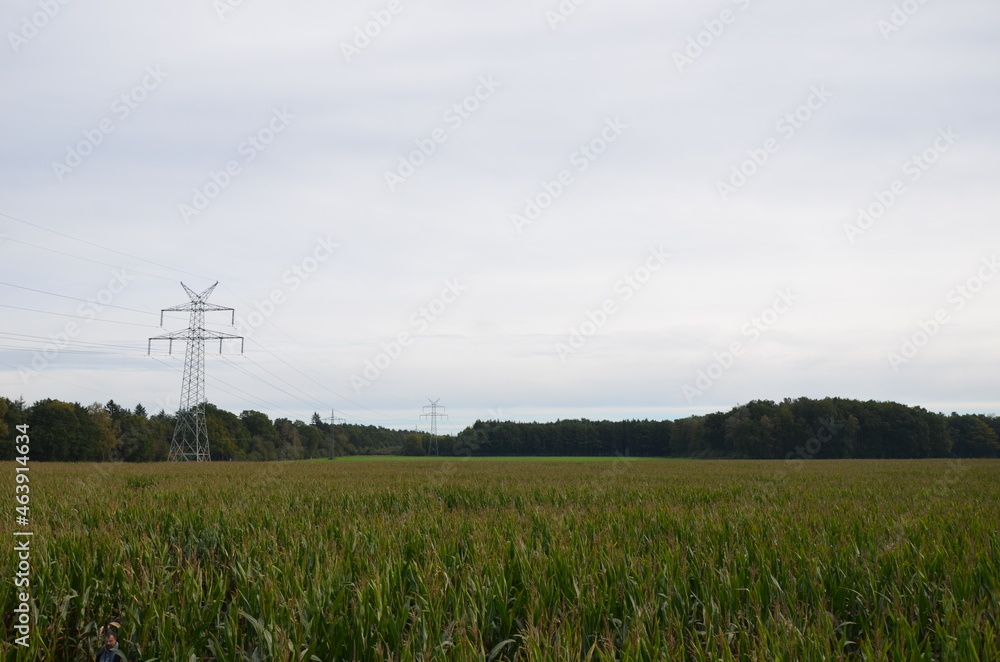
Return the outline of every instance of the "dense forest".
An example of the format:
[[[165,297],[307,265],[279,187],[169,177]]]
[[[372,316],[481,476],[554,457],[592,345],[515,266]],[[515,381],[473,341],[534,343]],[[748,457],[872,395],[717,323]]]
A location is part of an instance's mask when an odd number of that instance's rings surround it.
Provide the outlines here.
[[[517,456],[623,456],[788,459],[860,458],[1000,457],[1000,417],[980,415],[946,415],[890,402],[799,398],[780,402],[754,401],[723,412],[668,421],[617,421],[562,420],[552,423],[478,421],[455,436],[441,436],[438,440],[440,455]],[[174,427],[174,415],[161,412],[150,416],[140,404],[132,410],[111,402],[86,406],[46,398],[30,405],[0,397],[0,460],[14,457],[14,426],[26,422],[30,427],[32,461],[113,461],[149,462],[166,460]],[[212,460],[293,460],[348,455],[426,455],[428,435],[413,431],[361,425],[329,426],[315,413],[309,423],[281,418],[272,420],[262,412],[247,410],[237,415],[207,404],[206,417]]]
[[[456,436],[455,452],[482,455],[600,455],[740,458],[755,459],[985,457],[1000,457],[1000,417],[977,415],[945,415],[892,402],[859,401],[834,398],[819,400],[803,398],[779,402],[756,401],[722,412],[670,421],[602,421],[570,420],[544,424],[479,421]]]

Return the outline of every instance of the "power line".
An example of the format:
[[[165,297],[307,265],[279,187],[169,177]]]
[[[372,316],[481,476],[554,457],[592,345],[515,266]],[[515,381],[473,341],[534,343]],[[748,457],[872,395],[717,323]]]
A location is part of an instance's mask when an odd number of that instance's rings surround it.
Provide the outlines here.
[[[253,395],[248,392],[221,379],[214,375],[210,375],[206,377],[213,382],[218,382],[213,384],[213,388],[219,389],[233,397],[243,399],[261,408],[286,414],[291,418],[297,418],[295,413],[271,402]],[[221,384],[237,391],[242,395],[237,394],[220,387],[218,384]]]
[[[271,410],[283,412],[295,418],[296,414],[278,405],[258,397],[252,395],[243,389],[232,384],[222,379],[215,375],[206,375],[206,378],[215,383],[213,387],[218,389],[231,396],[244,399],[251,401],[258,406],[263,405]],[[175,371],[183,370],[155,357],[150,357]],[[218,383],[237,391],[242,395],[237,394],[224,388],[219,387]],[[223,361],[237,367],[238,365],[223,357]],[[248,372],[244,371],[249,376],[262,381],[259,377]]]
[[[150,315],[155,315],[155,313],[141,310],[108,304],[99,303],[95,301],[55,293],[37,289],[8,283],[0,281],[0,285],[16,288],[52,296],[94,304],[103,307],[113,308]]]
[[[128,354],[112,352],[94,351],[67,349],[61,349],[58,353],[63,354],[88,355],[95,356],[133,356]],[[35,353],[41,351],[41,348],[0,346],[0,350],[9,351],[31,352]]]
[[[0,337],[9,336],[15,336],[7,339],[22,342],[19,338],[25,338],[45,341],[51,343],[55,342],[61,344],[76,345],[86,347],[90,347],[120,349],[133,350],[138,348],[126,345],[122,345],[103,343],[90,343],[68,339],[62,339],[9,332],[0,332]]]
[[[0,216],[64,237],[76,241],[120,255],[134,259],[179,273],[209,280],[204,276],[181,270],[154,262],[140,257],[112,249],[97,243],[86,240],[58,231],[0,212]]]
[[[397,421],[401,419],[392,419],[389,415],[370,408],[353,401],[328,387],[320,382],[310,377],[294,366],[280,358],[251,336],[247,339],[256,344],[264,351],[280,362],[322,388],[344,401],[354,405],[359,408],[382,416],[387,421]],[[304,348],[302,344],[298,344]]]
[[[114,268],[120,269],[124,271],[126,268],[119,265],[104,262],[74,254],[57,250],[6,236],[5,240],[29,246],[34,248],[51,252],[60,255],[71,257],[76,259]],[[167,277],[140,271],[130,267],[128,270],[134,273],[164,280],[172,281],[175,279]]]
[[[315,405],[301,400],[291,393],[256,375],[237,363],[229,360],[223,357],[224,361],[248,376],[268,386],[277,390],[291,398],[296,402],[304,405],[315,412]],[[282,407],[270,405],[293,416],[295,416],[294,413]]]
[[[59,379],[43,372],[37,375],[44,380],[47,380],[62,383],[76,388],[101,394],[107,396],[111,399],[118,397],[106,392],[90,387]]]
[[[10,305],[0,303],[0,307],[37,313],[74,318],[79,318],[79,315],[64,313],[60,313]],[[126,325],[139,326],[149,328],[158,328],[154,325],[137,323],[114,320],[104,320],[95,318],[87,320],[88,322],[94,322],[113,323]]]
[[[244,357],[259,368],[287,385],[303,394],[308,398],[312,398],[310,395],[301,389],[299,389],[290,383],[258,363],[248,356]],[[321,409],[326,409],[326,404],[315,401],[315,403],[319,403]],[[307,401],[300,401],[304,403]]]

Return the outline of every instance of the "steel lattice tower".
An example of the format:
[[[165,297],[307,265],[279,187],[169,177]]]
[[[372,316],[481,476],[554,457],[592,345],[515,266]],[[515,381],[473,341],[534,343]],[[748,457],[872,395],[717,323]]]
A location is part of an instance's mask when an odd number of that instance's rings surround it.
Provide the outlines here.
[[[421,414],[421,418],[429,418],[431,426],[431,437],[428,446],[428,455],[439,455],[439,450],[437,440],[437,418],[448,419],[447,414],[442,413],[438,413],[438,409],[444,410],[445,407],[437,404],[439,400],[428,400],[431,404],[423,407],[424,410],[430,409],[430,412]]]
[[[335,416],[335,410],[331,409],[331,416],[329,420],[331,427],[331,460],[336,460],[335,447],[335,442],[336,426],[346,424],[346,420]]]
[[[208,298],[218,284],[217,282],[199,294],[180,283],[190,298],[190,302],[162,310],[160,324],[163,325],[163,313],[175,311],[190,311],[189,328],[148,339],[150,352],[152,340],[168,340],[170,354],[174,340],[186,340],[183,377],[179,409],[175,428],[168,457],[170,461],[210,461],[209,444],[205,414],[205,340],[219,340],[219,351],[222,352],[222,341],[228,339],[241,339],[241,354],[243,350],[243,337],[205,330],[205,312],[230,311],[232,315],[231,324],[235,322],[235,309],[207,303]]]

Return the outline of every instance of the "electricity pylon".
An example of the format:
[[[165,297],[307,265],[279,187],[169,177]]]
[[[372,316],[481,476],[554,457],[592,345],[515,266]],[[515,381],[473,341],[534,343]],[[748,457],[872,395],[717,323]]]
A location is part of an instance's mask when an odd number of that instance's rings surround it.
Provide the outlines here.
[[[205,340],[219,340],[219,351],[221,355],[223,339],[241,339],[241,355],[244,339],[239,336],[205,330],[205,312],[232,311],[231,324],[235,322],[235,309],[207,303],[208,299],[218,282],[199,294],[180,283],[190,298],[190,302],[162,310],[160,326],[163,326],[163,313],[174,311],[190,311],[189,328],[149,339],[148,354],[153,340],[168,340],[170,354],[174,340],[186,340],[183,377],[180,404],[168,458],[172,461],[210,461],[209,444],[205,414]]]
[[[445,407],[437,404],[439,400],[428,400],[431,404],[423,407],[424,410],[430,409],[430,412],[421,414],[421,418],[429,418],[431,426],[431,435],[428,447],[428,455],[439,455],[439,450],[437,440],[437,418],[447,419],[449,417],[444,413],[438,413],[439,408],[443,411]]]
[[[331,427],[331,460],[336,459],[335,450],[335,439],[336,427],[338,424],[342,425],[346,424],[346,420],[335,416],[335,410],[331,409],[331,417],[328,419],[330,423]]]

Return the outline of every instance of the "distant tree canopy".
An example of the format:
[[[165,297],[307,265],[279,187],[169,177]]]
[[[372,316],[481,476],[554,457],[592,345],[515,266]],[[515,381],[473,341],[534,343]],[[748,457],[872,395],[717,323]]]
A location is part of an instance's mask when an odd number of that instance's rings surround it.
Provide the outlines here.
[[[480,420],[457,435],[438,438],[440,455],[519,456],[655,456],[781,459],[974,457],[1000,457],[1000,417],[971,414],[942,414],[890,402],[800,398],[781,402],[755,401],[721,412],[670,421],[629,420],[617,421],[562,420],[552,423],[523,423]],[[46,399],[30,405],[0,397],[0,459],[13,459],[15,425],[29,423],[33,461],[114,461],[147,462],[167,460],[175,417],[162,411],[150,416],[140,404],[131,410],[112,401],[88,406]],[[421,455],[427,453],[428,437],[418,432],[359,425],[339,425],[335,429],[314,413],[309,423],[281,418],[273,420],[260,411],[246,410],[237,415],[206,404],[206,418],[212,460],[293,460],[348,455]]]
[[[105,404],[95,403],[89,406],[46,399],[29,406],[0,397],[0,459],[10,460],[14,457],[15,425],[28,423],[32,447],[30,458],[37,461],[76,461],[95,462],[108,461],[153,462],[167,459],[176,421],[175,415],[162,412],[150,416],[141,404],[130,410],[112,400]],[[337,426],[334,446],[333,428],[314,414],[311,423],[280,418],[273,421],[263,412],[247,410],[237,415],[206,403],[205,408],[211,456],[212,460],[289,460],[330,457],[335,447],[337,456],[360,454],[401,454],[410,431],[392,430],[373,426],[347,425]]]
[[[479,421],[456,436],[455,449],[469,448],[475,455],[613,455],[703,457],[767,459],[979,457],[1000,457],[1000,417],[980,415],[944,415],[891,402],[861,401],[832,398],[817,400],[801,398],[779,402],[755,401],[721,412],[670,421],[561,421],[546,424]]]

